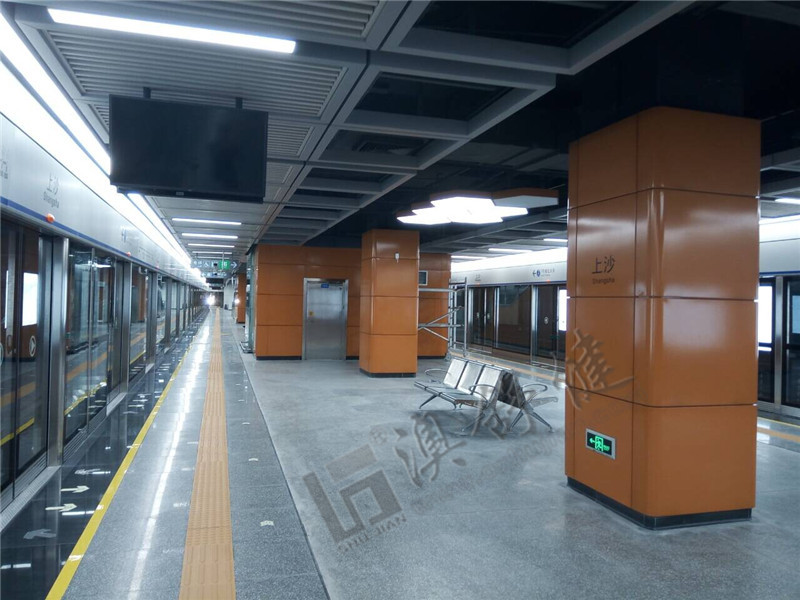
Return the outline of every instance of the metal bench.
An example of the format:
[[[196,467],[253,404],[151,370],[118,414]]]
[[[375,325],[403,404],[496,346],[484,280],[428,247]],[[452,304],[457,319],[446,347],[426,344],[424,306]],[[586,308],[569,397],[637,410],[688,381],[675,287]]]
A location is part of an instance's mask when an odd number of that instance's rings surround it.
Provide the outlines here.
[[[504,425],[496,410],[496,405],[499,397],[501,377],[504,371],[499,368],[469,361],[465,368],[463,379],[472,366],[472,370],[479,369],[480,375],[476,383],[465,388],[464,384],[460,381],[457,391],[442,391],[438,396],[452,403],[455,407],[465,405],[478,408],[478,416],[472,423],[463,428],[463,430],[471,429],[476,430],[482,423],[486,414],[490,412],[489,418],[494,418],[501,427]]]
[[[453,359],[448,369],[445,377],[441,382],[435,381],[429,383],[416,381],[414,385],[432,395],[420,405],[420,409],[426,404],[435,398],[439,397],[453,404],[453,408],[457,408],[458,404],[443,395],[449,392],[453,393],[460,392],[468,395],[471,391],[471,387],[477,384],[483,368],[482,364],[460,359]],[[430,369],[426,373],[438,371],[443,371],[443,369]],[[461,367],[460,374],[456,377],[459,370],[459,363],[464,363]],[[455,367],[452,363],[456,363]]]
[[[425,375],[431,378],[429,382],[421,381],[415,381],[414,385],[418,388],[430,393],[431,395],[428,399],[419,406],[420,409],[433,399],[437,397],[439,391],[446,390],[455,390],[463,374],[467,361],[460,359],[453,359],[447,369],[435,368],[426,370]],[[433,373],[444,373],[444,377],[439,380],[433,378]]]
[[[551,402],[558,402],[557,396],[542,396],[548,389],[548,385],[537,383],[522,386],[516,373],[509,372],[508,380],[504,382],[503,389],[498,401],[519,408],[519,412],[505,430],[509,433],[522,417],[526,413],[548,427],[552,433],[553,428],[545,419],[535,412],[535,408]]]

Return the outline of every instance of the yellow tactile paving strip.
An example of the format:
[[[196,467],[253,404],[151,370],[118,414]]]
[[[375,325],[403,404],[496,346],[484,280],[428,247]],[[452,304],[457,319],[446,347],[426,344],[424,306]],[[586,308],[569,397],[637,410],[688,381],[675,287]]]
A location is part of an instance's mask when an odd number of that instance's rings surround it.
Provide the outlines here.
[[[220,317],[217,310],[211,346],[207,388],[199,442],[184,555],[179,600],[216,599],[234,599],[236,595],[230,505],[225,405],[222,363]]]

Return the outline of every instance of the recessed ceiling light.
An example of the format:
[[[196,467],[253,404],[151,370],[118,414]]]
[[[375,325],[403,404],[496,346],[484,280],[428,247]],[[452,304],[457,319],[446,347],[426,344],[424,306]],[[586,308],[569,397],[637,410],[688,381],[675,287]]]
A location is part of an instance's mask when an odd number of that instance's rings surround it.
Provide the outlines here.
[[[293,53],[297,44],[293,41],[273,37],[245,34],[220,30],[133,19],[49,8],[49,13],[53,21],[62,24],[159,37],[274,52],[283,53]]]
[[[188,246],[193,247],[203,247],[224,248],[235,248],[235,245],[214,244],[196,243],[189,243]]]
[[[220,220],[200,219],[190,218],[173,218],[172,221],[175,222],[180,222],[193,223],[215,225],[221,225],[240,226],[243,224],[241,222]]]
[[[218,239],[234,240],[238,239],[238,236],[234,235],[213,234],[195,233],[182,233],[182,237],[195,238]]]

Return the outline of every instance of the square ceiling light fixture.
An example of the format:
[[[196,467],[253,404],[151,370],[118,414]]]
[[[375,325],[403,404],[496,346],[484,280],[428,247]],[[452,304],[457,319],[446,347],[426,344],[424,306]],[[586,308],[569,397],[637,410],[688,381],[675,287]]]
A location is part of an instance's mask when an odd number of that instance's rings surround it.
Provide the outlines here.
[[[492,193],[478,192],[451,192],[432,196],[430,204],[414,207],[409,211],[399,214],[397,218],[403,223],[417,225],[435,225],[452,223],[473,224],[483,224],[500,223],[504,218],[527,215],[528,209],[558,204],[558,195],[557,191],[532,188],[519,188]]]

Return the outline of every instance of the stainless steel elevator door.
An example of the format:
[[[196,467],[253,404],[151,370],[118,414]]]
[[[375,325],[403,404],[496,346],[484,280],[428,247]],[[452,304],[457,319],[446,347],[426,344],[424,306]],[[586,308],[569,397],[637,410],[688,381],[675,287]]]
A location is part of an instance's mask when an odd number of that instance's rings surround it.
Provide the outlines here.
[[[308,279],[304,280],[304,300],[303,359],[312,359],[344,360],[346,356],[346,328],[348,287],[347,281],[337,280]]]

